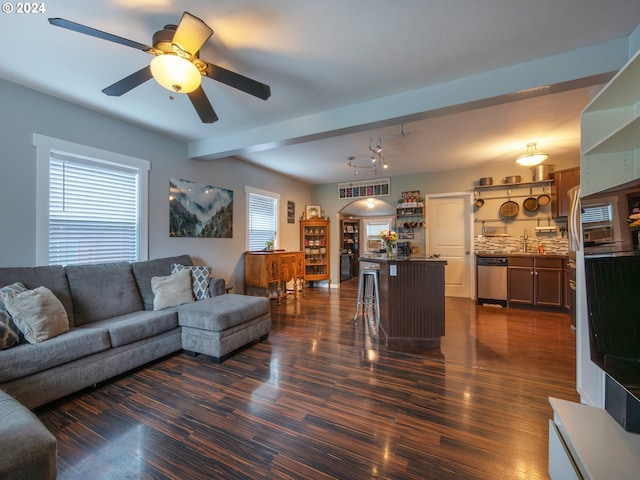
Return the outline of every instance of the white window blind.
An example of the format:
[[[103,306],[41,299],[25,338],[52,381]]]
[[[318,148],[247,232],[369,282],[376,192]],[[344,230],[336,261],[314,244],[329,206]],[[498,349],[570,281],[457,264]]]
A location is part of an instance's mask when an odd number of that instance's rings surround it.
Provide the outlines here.
[[[276,234],[278,222],[278,199],[277,195],[272,196],[265,194],[261,194],[248,191],[248,250],[263,250],[268,240],[276,240]]]
[[[49,264],[72,264],[138,260],[139,244],[139,188],[140,176],[139,169],[121,165],[117,165],[70,156],[59,153],[51,153],[49,167]]]

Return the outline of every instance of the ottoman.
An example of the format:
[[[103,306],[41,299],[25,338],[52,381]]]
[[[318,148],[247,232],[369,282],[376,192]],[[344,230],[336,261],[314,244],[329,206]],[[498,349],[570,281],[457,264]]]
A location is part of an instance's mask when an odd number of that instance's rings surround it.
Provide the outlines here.
[[[252,342],[266,340],[271,328],[270,304],[268,298],[234,294],[225,294],[183,305],[175,308],[178,313],[178,322],[182,329],[182,347],[189,355],[204,354],[210,356],[216,364],[224,361],[232,352]]]
[[[0,448],[0,479],[18,480],[43,479],[55,479],[57,475],[57,440],[45,427],[33,413],[4,391],[0,390],[0,414],[2,418],[0,422],[0,437],[2,441],[2,448]]]

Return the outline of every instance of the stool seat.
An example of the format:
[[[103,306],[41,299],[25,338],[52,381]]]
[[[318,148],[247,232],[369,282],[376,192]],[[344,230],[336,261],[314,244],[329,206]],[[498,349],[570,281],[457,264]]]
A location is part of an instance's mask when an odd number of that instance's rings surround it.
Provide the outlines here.
[[[379,328],[380,314],[379,291],[379,279],[378,281],[379,272],[379,268],[366,268],[360,270],[359,275],[356,308],[353,320],[355,324],[357,320],[361,306],[364,315],[368,307],[372,307],[375,312],[376,328]]]

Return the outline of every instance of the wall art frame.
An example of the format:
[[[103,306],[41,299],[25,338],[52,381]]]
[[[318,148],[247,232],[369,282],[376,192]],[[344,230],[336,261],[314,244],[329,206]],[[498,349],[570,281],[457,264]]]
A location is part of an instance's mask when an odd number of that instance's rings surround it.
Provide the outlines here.
[[[214,238],[233,238],[233,191],[215,186],[199,184],[193,181],[175,178],[169,178],[169,237]]]
[[[390,178],[381,178],[352,182],[348,182],[338,183],[338,199],[356,199],[365,197],[388,196],[390,195]]]

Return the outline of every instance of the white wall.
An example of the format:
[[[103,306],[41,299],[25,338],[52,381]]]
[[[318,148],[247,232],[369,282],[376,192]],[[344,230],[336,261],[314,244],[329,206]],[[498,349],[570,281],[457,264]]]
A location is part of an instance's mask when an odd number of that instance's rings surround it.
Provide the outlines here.
[[[33,132],[101,149],[145,159],[151,161],[149,205],[149,257],[153,258],[186,253],[192,255],[195,263],[212,265],[216,276],[224,277],[228,282],[234,284],[234,291],[241,292],[243,283],[243,266],[242,255],[245,249],[246,219],[244,186],[248,185],[281,194],[281,224],[279,230],[280,249],[299,250],[299,217],[305,204],[310,204],[310,188],[305,184],[232,158],[223,159],[212,162],[198,162],[187,158],[187,145],[183,142],[112,118],[4,80],[0,79],[0,99],[2,122],[0,139],[0,266],[35,266],[35,205],[36,151],[32,144]],[[169,177],[177,177],[234,190],[233,239],[169,238]],[[296,202],[296,224],[286,224],[287,199]]]

